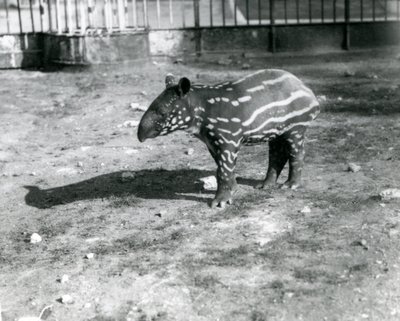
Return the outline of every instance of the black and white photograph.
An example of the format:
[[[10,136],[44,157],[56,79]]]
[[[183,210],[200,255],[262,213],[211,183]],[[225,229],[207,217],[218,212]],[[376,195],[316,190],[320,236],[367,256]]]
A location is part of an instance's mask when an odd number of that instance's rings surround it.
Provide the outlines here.
[[[0,0],[0,321],[400,321],[400,0]]]

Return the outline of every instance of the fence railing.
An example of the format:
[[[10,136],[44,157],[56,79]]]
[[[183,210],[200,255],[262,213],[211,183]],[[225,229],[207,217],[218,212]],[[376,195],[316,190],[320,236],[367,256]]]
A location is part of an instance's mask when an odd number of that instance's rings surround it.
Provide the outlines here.
[[[114,33],[146,28],[151,29],[173,29],[222,26],[241,26],[287,24],[323,24],[349,22],[384,21],[400,20],[400,0],[0,0],[0,34],[34,32],[48,32],[62,34]]]

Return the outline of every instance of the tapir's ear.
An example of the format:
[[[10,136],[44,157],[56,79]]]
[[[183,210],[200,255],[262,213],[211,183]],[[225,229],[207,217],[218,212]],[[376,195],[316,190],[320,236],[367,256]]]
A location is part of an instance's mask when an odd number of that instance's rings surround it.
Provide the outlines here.
[[[168,88],[174,85],[175,85],[175,78],[172,74],[168,74],[165,79],[166,88]]]
[[[179,82],[178,86],[179,90],[181,96],[185,95],[189,92],[191,85],[190,80],[188,78],[184,77],[180,79]]]

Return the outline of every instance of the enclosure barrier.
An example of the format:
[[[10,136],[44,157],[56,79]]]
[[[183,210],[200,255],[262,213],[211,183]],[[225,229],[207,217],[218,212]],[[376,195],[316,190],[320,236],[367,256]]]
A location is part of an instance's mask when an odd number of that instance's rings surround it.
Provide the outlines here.
[[[270,26],[272,34],[274,31],[273,25],[289,25],[350,23],[384,21],[400,21],[400,0],[222,0],[0,0],[0,34],[15,34],[44,32],[59,34],[108,34],[145,29],[152,30],[221,27]]]

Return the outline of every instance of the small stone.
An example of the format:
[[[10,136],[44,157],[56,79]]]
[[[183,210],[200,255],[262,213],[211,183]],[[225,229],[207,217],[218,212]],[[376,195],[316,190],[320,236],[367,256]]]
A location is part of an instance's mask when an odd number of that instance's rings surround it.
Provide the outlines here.
[[[342,101],[343,99],[340,95],[337,99],[338,101]]]
[[[148,109],[145,107],[140,105],[139,103],[134,102],[130,104],[130,107],[135,111],[145,111]]]
[[[174,64],[178,64],[183,63],[183,59],[181,58],[177,58],[174,62]]]
[[[64,304],[70,304],[74,303],[74,300],[71,295],[67,294],[66,294],[62,296],[61,296],[58,301]]]
[[[299,211],[304,214],[311,213],[311,210],[309,206],[304,206],[302,210]]]
[[[60,283],[61,283],[63,284],[68,282],[69,280],[69,276],[65,274],[60,278]]]
[[[351,77],[355,76],[355,72],[351,70],[347,70],[344,72],[344,76],[347,77]]]
[[[285,293],[288,298],[292,298],[294,295],[294,293],[292,292],[287,292]]]
[[[382,200],[389,200],[393,199],[400,198],[400,189],[395,188],[392,188],[384,190],[379,194]]]
[[[348,164],[348,168],[347,170],[351,172],[359,172],[361,170],[361,166],[358,165],[354,163],[350,163]]]
[[[81,152],[82,150],[84,152],[90,149],[92,147],[90,146],[81,146],[80,150],[81,148]]]
[[[327,99],[326,95],[319,95],[321,96],[317,96],[317,100],[320,102],[324,102],[328,100]]]
[[[91,260],[89,259],[93,259],[95,255],[94,253],[89,253],[85,255],[85,258]]]
[[[127,120],[129,121],[125,121],[122,126],[127,128],[130,127],[137,127],[139,125],[139,121],[135,120]]]
[[[130,155],[135,154],[139,152],[139,150],[135,149],[128,149],[124,151],[126,152],[125,153],[128,155]]]
[[[84,306],[85,309],[87,309],[91,308],[91,303],[85,303]]]
[[[394,147],[389,147],[388,150],[390,151],[394,150]]]
[[[230,58],[226,59],[222,58],[218,60],[218,64],[221,65],[227,66],[228,65],[232,64],[232,59],[228,59]]]
[[[209,177],[204,177],[199,179],[203,184],[203,189],[209,191],[216,191],[217,189],[217,180],[215,176],[207,176]]]
[[[30,176],[36,176],[37,175],[36,172],[32,172],[31,171]]]
[[[385,206],[386,208],[386,204],[384,203],[380,203],[379,205],[384,208]]]
[[[160,217],[161,219],[161,217],[166,215],[167,213],[167,211],[165,210],[160,210],[159,212],[155,214],[155,216]]]
[[[250,69],[251,65],[247,63],[245,63],[242,65],[242,69],[245,70]]]
[[[194,154],[194,149],[193,148],[189,148],[186,152],[187,156],[188,154],[189,156]]]
[[[77,167],[83,167],[83,162],[79,161],[78,163],[77,161]]]
[[[360,242],[360,244],[364,247],[368,246],[367,245],[367,241],[365,239],[361,239]]]
[[[37,233],[33,233],[30,238],[30,243],[34,244],[39,243],[42,241],[42,237],[38,234]]]

